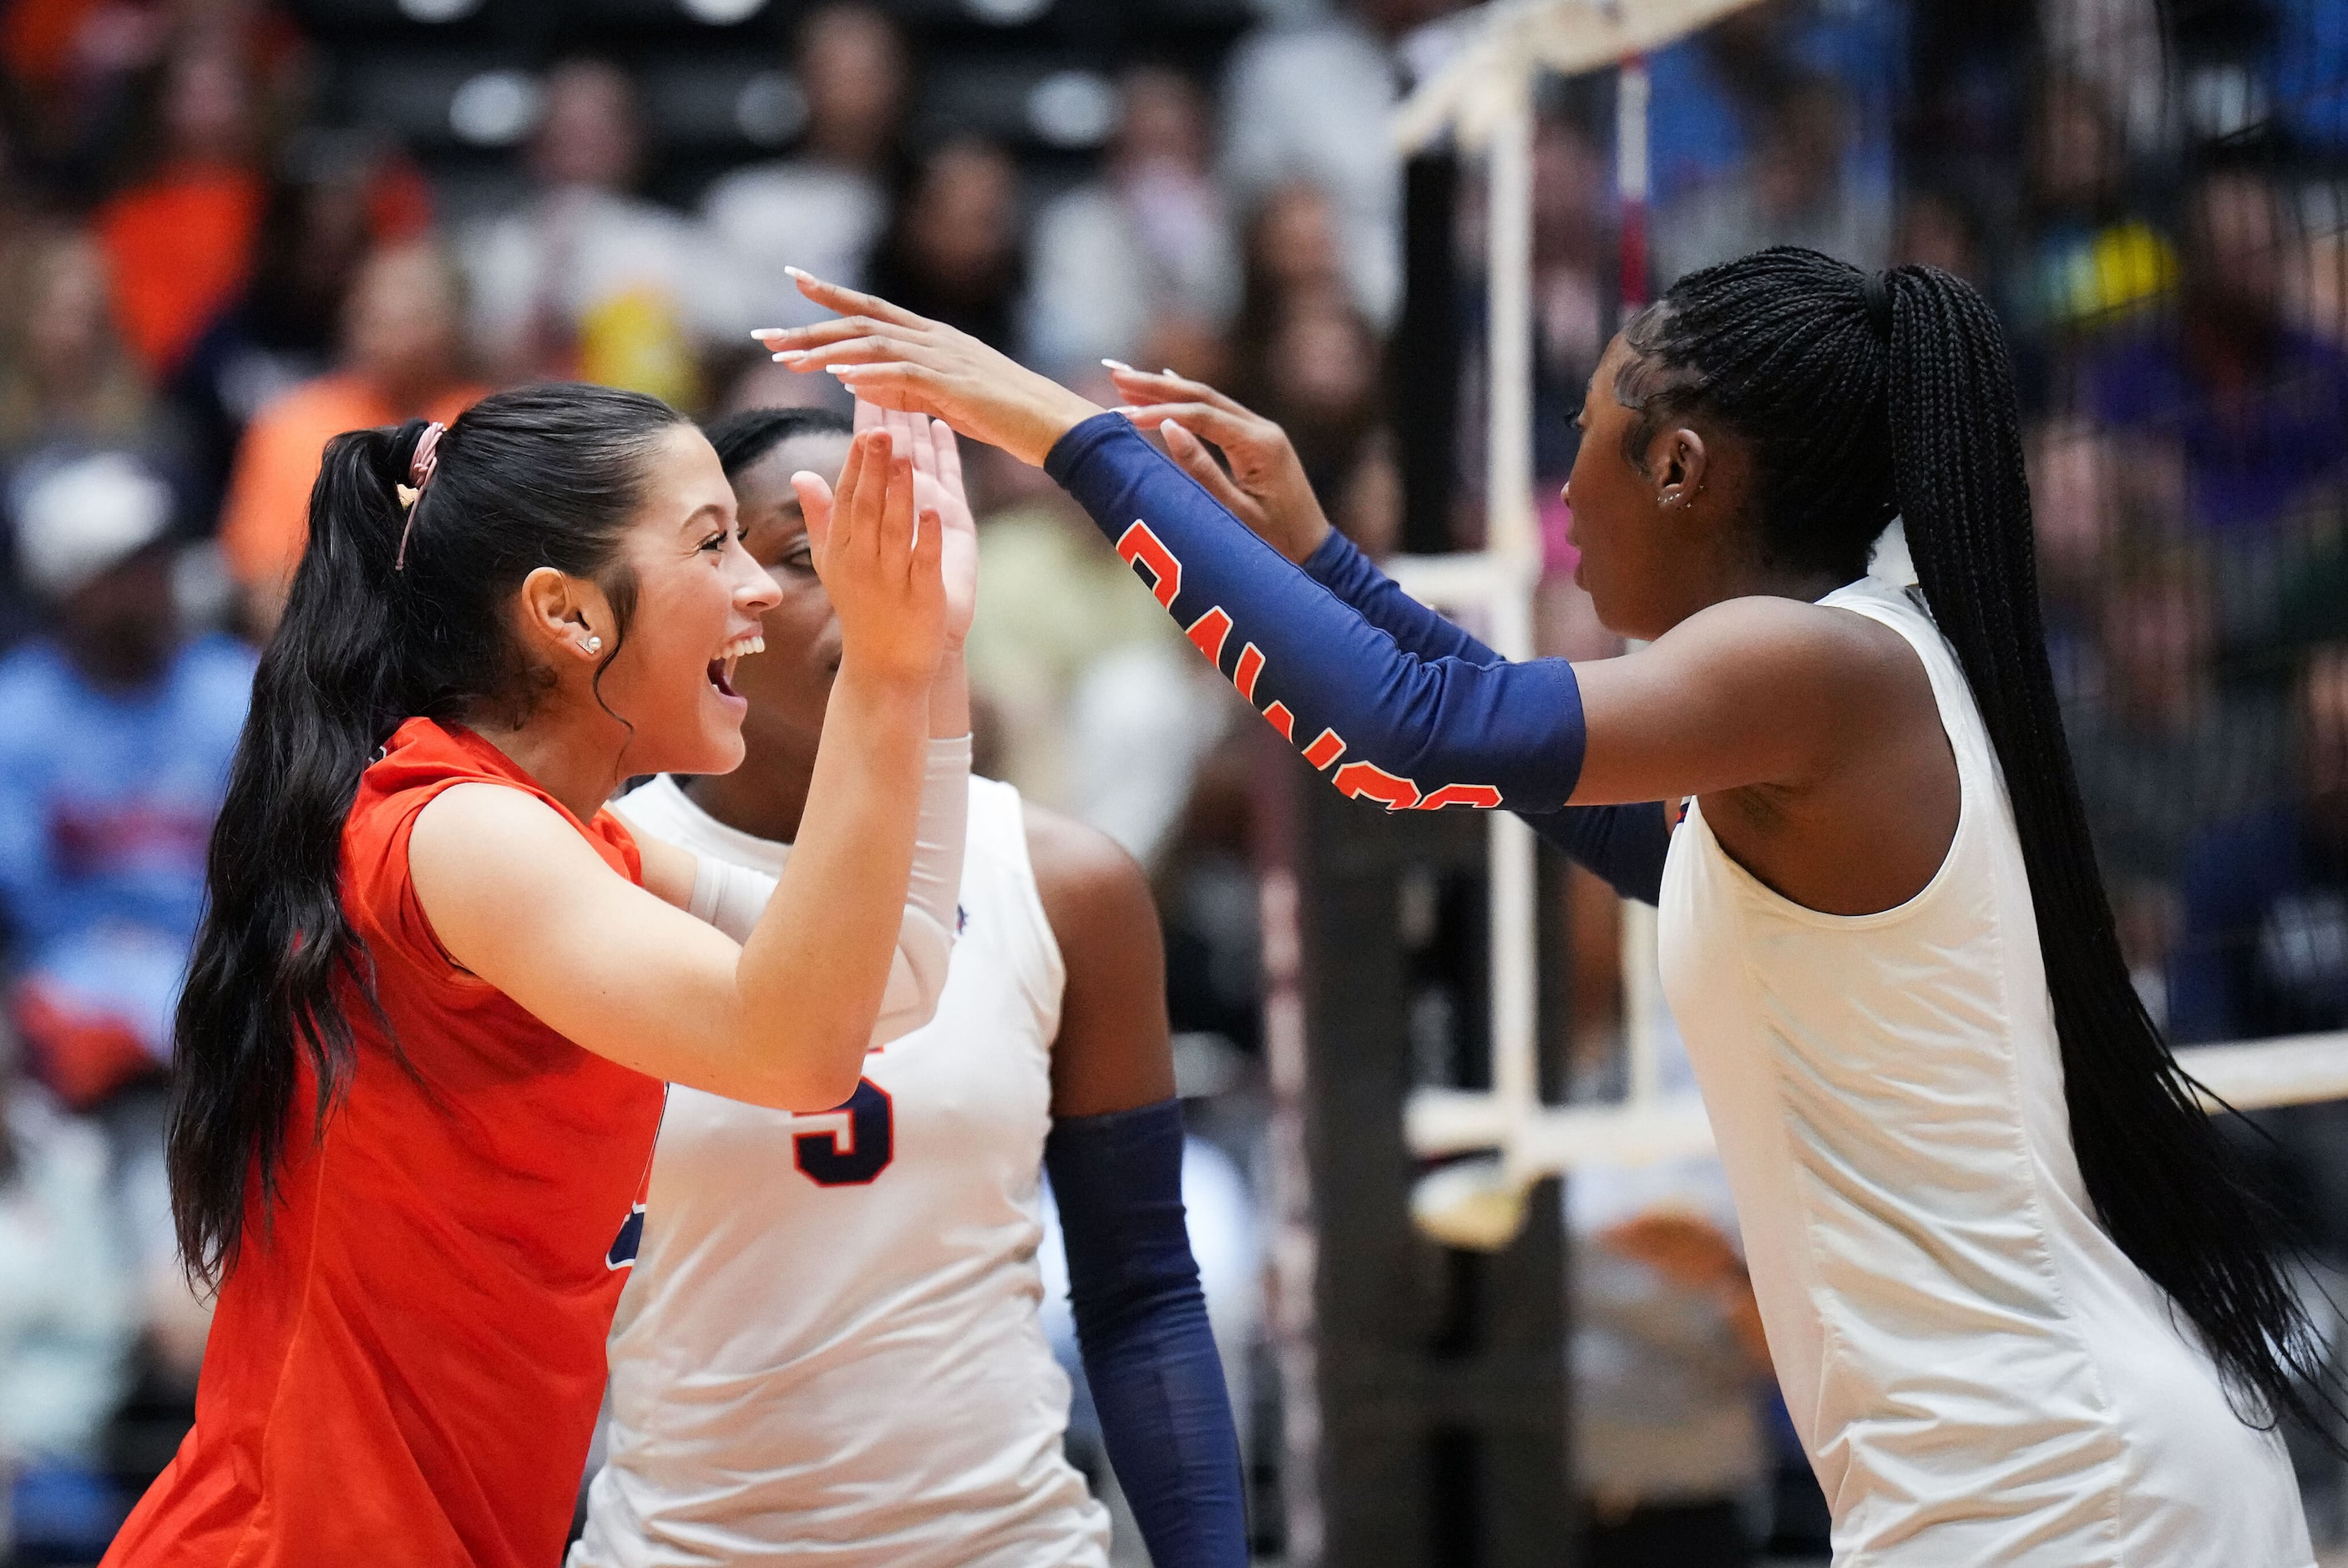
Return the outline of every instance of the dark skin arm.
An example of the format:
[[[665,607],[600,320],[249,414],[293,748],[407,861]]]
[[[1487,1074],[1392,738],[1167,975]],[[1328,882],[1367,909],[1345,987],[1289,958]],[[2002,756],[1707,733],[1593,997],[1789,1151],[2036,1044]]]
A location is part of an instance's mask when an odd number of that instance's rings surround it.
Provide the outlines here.
[[[1684,782],[1678,793],[1703,795],[1706,819],[1725,847],[1765,882],[1811,907],[1852,914],[1893,906],[1929,882],[1955,828],[1955,772],[1923,669],[1901,638],[1878,623],[1783,597],[1746,596],[1715,603],[1685,617],[1639,655],[1577,666],[1593,743],[1575,797],[1588,803],[1631,799],[1657,769]],[[1301,565],[1331,531],[1283,430],[1205,383],[1112,366],[1112,377],[1136,424],[1160,431],[1169,456],[1254,531]],[[1897,803],[1907,791],[1927,809],[1937,833],[1877,839],[1873,864],[1849,868],[1849,878],[1812,876],[1809,862],[1847,856],[1849,826],[1873,804]],[[1884,731],[1849,723],[1841,706],[1856,700],[1874,713],[1911,718]],[[1664,462],[1711,468],[1717,487],[1722,464],[1697,441],[1695,451],[1665,451]],[[1769,781],[1740,784],[1757,766]]]
[[[1735,433],[1692,424],[1656,430],[1634,462],[1623,443],[1636,418],[1614,393],[1626,349],[1618,337],[1593,375],[1581,421],[1585,432],[1568,493],[1583,560],[1577,573],[1611,629],[1649,645],[1619,657],[1577,663],[1588,740],[1574,804],[1613,804],[1696,796],[1722,848],[1762,882],[1793,902],[1829,914],[1857,915],[1891,909],[1922,891],[1946,856],[1959,817],[1958,775],[1924,667],[1900,634],[1856,614],[1815,603],[1838,582],[1787,572],[1757,558],[1746,511],[1752,457]],[[1102,409],[963,334],[868,294],[803,278],[802,292],[842,319],[762,335],[791,368],[831,371],[870,401],[932,413],[963,434],[1038,465],[1062,435]]]
[[[1062,1119],[1097,1115],[1160,1102],[1175,1093],[1166,1006],[1162,936],[1149,885],[1139,865],[1107,836],[1065,815],[1028,803],[1025,808],[1029,851],[1045,912],[1062,952],[1066,975],[1059,1027],[1052,1053],[1052,1114]]]

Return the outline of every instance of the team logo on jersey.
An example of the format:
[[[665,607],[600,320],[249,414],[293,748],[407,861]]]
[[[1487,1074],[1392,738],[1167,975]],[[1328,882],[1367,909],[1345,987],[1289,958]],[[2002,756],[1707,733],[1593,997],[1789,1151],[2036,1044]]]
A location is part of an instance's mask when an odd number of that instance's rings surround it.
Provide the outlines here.
[[[606,1262],[607,1269],[613,1271],[631,1267],[638,1256],[644,1230],[645,1204],[639,1202],[633,1205],[630,1212],[607,1253]]]

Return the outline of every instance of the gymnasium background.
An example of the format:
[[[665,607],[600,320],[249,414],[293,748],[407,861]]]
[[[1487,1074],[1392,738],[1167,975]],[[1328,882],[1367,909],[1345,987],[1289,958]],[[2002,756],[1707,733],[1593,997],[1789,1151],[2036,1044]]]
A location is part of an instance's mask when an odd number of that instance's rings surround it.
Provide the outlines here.
[[[21,1563],[88,1563],[184,1429],[205,1324],[170,1258],[158,1146],[167,1015],[199,903],[202,849],[253,654],[277,610],[319,444],[339,428],[453,411],[489,387],[561,375],[643,388],[700,414],[833,395],[763,363],[747,329],[803,318],[784,263],[861,281],[1102,396],[1101,356],[1204,376],[1288,426],[1337,524],[1377,554],[1475,551],[1486,532],[1487,188],[1478,154],[1394,152],[1391,114],[1484,20],[1426,0],[16,0],[0,11],[0,874],[7,1012],[0,1064],[0,1555]],[[1808,242],[1866,266],[1927,261],[1974,280],[2003,312],[2021,373],[2045,606],[2083,786],[2138,988],[2183,1045],[2348,1031],[2348,0],[1761,0],[1647,57],[1650,201],[1627,246],[1616,184],[1618,73],[1540,80],[1530,141],[1532,495],[1545,552],[1534,627],[1544,652],[1612,651],[1576,589],[1559,503],[1581,389],[1623,305],[1685,270],[1775,241]],[[1313,785],[1200,663],[1040,475],[974,457],[985,584],[973,654],[983,768],[1110,830],[1150,868],[1166,928],[1179,1072],[1197,1139],[1193,1224],[1248,1440],[1258,1551],[1296,1567],[1824,1561],[1823,1514],[1755,1346],[1718,1177],[1703,1158],[1584,1168],[1532,1189],[1523,1226],[1483,1250],[1441,1245],[1413,1226],[1403,1104],[1412,1088],[1489,1086],[1491,909],[1480,823],[1387,817]],[[1544,858],[1535,889],[1540,1091],[1589,1107],[1677,1082],[1671,1048],[1623,1049],[1643,985],[1637,940],[1600,883]],[[2314,1290],[2348,1265],[2348,1110],[2319,1099],[2258,1113]],[[1755,1555],[1630,1557],[1640,1531],[1726,1511]],[[2317,1540],[2348,1553],[2343,1468],[2298,1442]],[[1071,1446],[1114,1489],[1081,1408]]]

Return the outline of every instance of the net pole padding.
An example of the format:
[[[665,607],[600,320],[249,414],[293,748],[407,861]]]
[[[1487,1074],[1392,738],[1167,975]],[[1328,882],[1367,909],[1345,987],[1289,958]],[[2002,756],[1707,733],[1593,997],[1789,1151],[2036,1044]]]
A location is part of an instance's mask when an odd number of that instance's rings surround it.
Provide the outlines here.
[[[1700,1099],[1681,1095],[1660,1098],[1643,1105],[1616,1103],[1544,1108],[1535,1116],[1512,1124],[1490,1093],[1423,1088],[1413,1095],[1406,1109],[1406,1138],[1414,1156],[1429,1160],[1500,1147],[1507,1137],[1514,1171],[1531,1176],[1570,1173],[1581,1165],[1639,1165],[1713,1153],[1715,1148]],[[2204,1108],[2216,1111],[2220,1100],[2241,1111],[2348,1099],[2348,1031],[2179,1049],[2178,1064],[2210,1092]]]

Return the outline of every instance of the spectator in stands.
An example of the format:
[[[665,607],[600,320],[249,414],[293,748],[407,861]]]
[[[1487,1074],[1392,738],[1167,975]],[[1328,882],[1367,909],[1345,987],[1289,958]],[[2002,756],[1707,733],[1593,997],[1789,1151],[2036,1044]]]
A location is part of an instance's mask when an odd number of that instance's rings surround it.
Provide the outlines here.
[[[107,254],[88,233],[61,229],[36,236],[21,249],[8,283],[5,342],[0,342],[0,469],[11,469],[40,450],[86,450],[99,447],[133,447],[162,458],[170,449],[170,423],[160,412],[137,362],[128,353],[116,331]]]
[[[2144,542],[2174,536],[2185,506],[2183,457],[2173,444],[2101,428],[2077,412],[2041,420],[2025,431],[2038,569],[2049,649],[2059,690],[2067,703],[2100,701],[2100,644],[2106,599],[2115,589],[2110,553],[2125,541],[2140,554]]]
[[[1342,238],[1337,255],[1357,306],[1383,330],[1400,303],[1400,166],[1388,125],[1399,83],[1395,45],[1412,29],[1453,7],[1449,0],[1352,0],[1300,26],[1271,25],[1242,40],[1229,63],[1225,89],[1223,165],[1226,181],[1242,207],[1254,207],[1281,186],[1304,181],[1326,192]]]
[[[945,323],[1015,356],[1021,352],[1019,308],[1027,283],[1017,169],[1004,149],[976,137],[946,141],[922,159],[876,247],[867,272],[872,290],[903,307]]]
[[[2139,537],[2124,537],[2106,556],[2106,587],[2098,608],[2096,687],[2066,717],[2075,766],[2125,949],[2142,988],[2154,997],[2178,924],[2178,884],[2191,836],[2199,823],[2240,812],[2271,795],[2282,773],[2284,741],[2282,717],[2268,705],[2219,692],[2214,675],[2215,600],[2206,553],[2187,541]]]
[[[2251,170],[2219,168],[2196,179],[2187,198],[2182,284],[2174,325],[2155,324],[2106,350],[2091,367],[2090,383],[2096,411],[2106,421],[2174,440],[2185,452],[2191,514],[2203,527],[2223,534],[2260,534],[2290,518],[2315,493],[2348,478],[2348,348],[2310,334],[2289,319],[2285,285],[2295,266],[2301,238],[2291,212],[2266,175]]]
[[[1397,542],[1400,518],[1383,505],[1378,491],[1393,463],[1380,425],[1379,345],[1369,325],[1345,294],[1332,291],[1308,291],[1285,303],[1262,335],[1239,343],[1235,379],[1241,399],[1286,429],[1312,485],[1335,524],[1372,554],[1390,553]]]
[[[2178,1042],[2230,1041],[2348,1028],[2348,642],[2331,642],[2308,650],[2297,680],[2294,786],[2285,799],[2207,830],[2193,848],[2184,881],[2184,934],[2169,973],[2170,1027]],[[2262,1137],[2251,1150],[2274,1173],[2278,1191],[2305,1242],[2335,1268],[2348,1263],[2348,1101],[2290,1106],[2256,1114]]]
[[[894,21],[872,5],[827,4],[809,13],[798,28],[794,76],[808,107],[805,135],[793,159],[736,170],[717,181],[703,201],[703,220],[737,273],[744,307],[759,325],[798,325],[817,314],[783,271],[788,265],[860,286],[869,253],[887,221],[909,78],[905,46]]]
[[[1232,227],[1210,166],[1210,133],[1201,96],[1190,79],[1171,69],[1142,67],[1120,78],[1120,120],[1101,179],[1065,193],[1045,208],[1036,223],[1027,340],[1037,367],[1064,379],[1097,372],[1099,359],[1109,357],[1211,377],[1216,338],[1238,304],[1240,273]]]
[[[682,216],[632,195],[643,154],[636,94],[630,77],[610,62],[572,59],[549,73],[543,113],[527,160],[535,190],[519,208],[476,226],[463,247],[478,341],[495,381],[574,377],[649,393],[688,407],[698,399],[700,349],[745,328],[728,267]]]
[[[1790,83],[1765,109],[1750,163],[1691,190],[1658,211],[1653,240],[1657,281],[1665,284],[1681,275],[1771,243],[1807,245],[1867,269],[1881,266],[1888,257],[1892,215],[1884,194],[1871,184],[1856,181],[1849,173],[1849,108],[1832,79],[1813,76]]]
[[[1535,331],[1533,433],[1536,471],[1545,506],[1570,470],[1579,438],[1574,422],[1591,374],[1611,335],[1617,295],[1617,258],[1612,224],[1612,171],[1605,154],[1583,126],[1562,113],[1543,114],[1535,127],[1532,154],[1533,304]]]
[[[1389,435],[1379,423],[1380,346],[1372,325],[1358,305],[1343,264],[1344,233],[1336,209],[1316,186],[1292,181],[1269,191],[1246,225],[1241,305],[1231,331],[1231,387],[1236,397],[1287,428],[1306,472],[1332,521],[1373,554],[1392,551],[1399,538],[1402,506],[1399,468]]]
[[[1699,188],[1737,177],[1754,159],[1787,100],[1807,82],[1823,82],[1835,88],[1847,123],[1836,174],[1875,202],[1890,198],[1895,96],[1906,86],[1903,33],[1908,7],[1893,0],[1843,0],[1836,5],[1766,4],[1739,7],[1696,33],[1656,51],[1649,59],[1652,199],[1659,211],[1675,205]]]
[[[2095,701],[2095,650],[2106,554],[2116,534],[2120,490],[2120,456],[2115,438],[2076,416],[2042,420],[2024,432],[2025,459],[2028,467],[2036,554],[2048,645],[2058,690],[2067,702]]]
[[[1909,190],[1899,202],[1891,242],[1891,264],[1928,264],[1951,273],[1985,290],[1993,286],[1981,222],[1973,210],[1951,190],[1925,187]]]
[[[19,573],[49,607],[55,630],[0,660],[0,913],[8,922],[16,976],[11,1004],[36,1071],[69,1108],[91,1107],[122,1086],[160,1072],[169,1055],[170,1014],[200,908],[206,841],[244,712],[252,667],[251,653],[222,636],[182,637],[173,593],[172,495],[161,480],[128,453],[102,453],[58,466],[32,483],[16,511]]]
[[[1344,239],[1339,214],[1325,191],[1305,181],[1290,181],[1269,190],[1251,211],[1243,231],[1241,302],[1232,335],[1241,342],[1267,329],[1272,319],[1295,299],[1309,294],[1333,293],[1351,298],[1344,261]]]
[[[246,282],[263,199],[252,85],[244,59],[232,36],[198,32],[166,61],[159,109],[160,149],[153,169],[98,210],[95,227],[111,259],[118,310],[125,336],[149,374],[160,380],[172,376],[195,341]]]
[[[1910,90],[1899,105],[1900,173],[1903,182],[1949,192],[1978,212],[1989,232],[2003,234],[2016,218],[2013,172],[2023,166],[2034,76],[2034,50],[2039,0],[1972,0],[1962,5],[1933,4],[1910,7],[1904,76]]]
[[[2171,1030],[2180,1041],[2224,1040],[2348,1028],[2348,642],[2321,645],[2307,655],[2296,682],[2294,786],[2287,798],[2208,830],[2195,843],[2185,871],[2185,933],[2171,971]]]
[[[1287,317],[1308,301],[1338,311],[1356,310],[1344,264],[1344,239],[1337,210],[1323,191],[1308,182],[1292,180],[1271,190],[1251,211],[1242,232],[1242,284],[1239,309],[1230,329],[1232,390],[1245,401],[1261,401],[1267,343]]]
[[[360,270],[343,314],[341,369],[302,384],[263,408],[247,431],[238,454],[221,527],[221,544],[229,570],[243,593],[253,626],[264,634],[273,628],[307,539],[308,503],[324,445],[335,433],[421,418],[448,423],[488,390],[466,375],[460,280],[447,253],[430,241],[416,240],[375,253]]]
[[[404,156],[359,133],[305,131],[297,136],[281,157],[264,201],[250,283],[199,338],[168,392],[196,434],[205,472],[201,475],[200,524],[208,525],[224,490],[229,465],[246,426],[262,407],[332,366],[350,289],[371,247],[420,236],[430,229],[433,205],[422,175]]]
[[[105,253],[88,234],[69,230],[43,233],[22,247],[8,280],[5,331],[0,337],[0,479],[12,509],[29,479],[59,462],[103,449],[135,450],[175,481],[187,471],[190,448],[180,423],[151,396],[143,374],[115,332]],[[28,629],[36,613],[9,562],[0,562],[0,647],[13,643]]]
[[[133,1288],[108,1185],[107,1143],[92,1127],[60,1113],[50,1096],[15,1075],[14,1040],[0,1037],[0,1557],[17,1563],[88,1562],[102,1553],[123,1506],[105,1475],[101,1451],[103,1428],[128,1385],[125,1359],[133,1327]]]
[[[2168,240],[2138,211],[2130,190],[2125,140],[2111,111],[2096,88],[2081,78],[2058,75],[2049,77],[2038,92],[2028,136],[2024,245],[2013,258],[2015,273],[2003,291],[2006,304],[2025,335],[2124,325],[2128,315],[2166,292],[2175,279],[2176,258]]]

